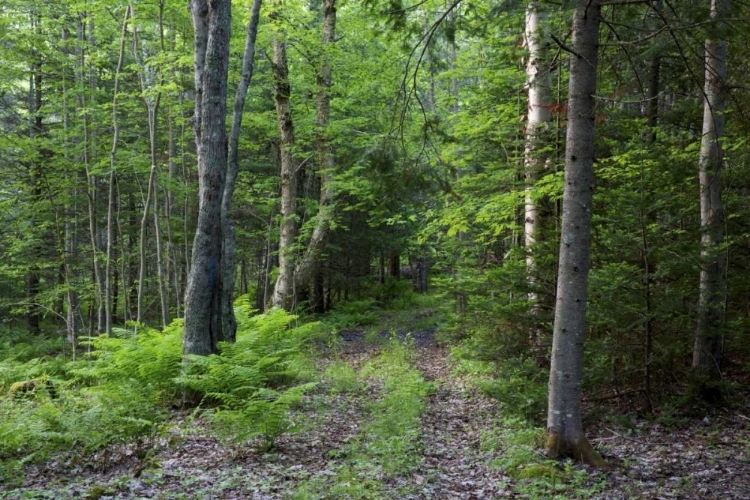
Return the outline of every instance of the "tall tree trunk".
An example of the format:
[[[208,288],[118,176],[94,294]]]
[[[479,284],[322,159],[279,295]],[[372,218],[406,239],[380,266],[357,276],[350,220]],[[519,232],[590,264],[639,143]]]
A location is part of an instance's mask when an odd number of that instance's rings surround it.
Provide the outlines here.
[[[223,242],[222,255],[222,275],[221,308],[222,330],[227,341],[235,341],[237,324],[233,304],[233,296],[235,280],[235,241],[234,228],[231,221],[231,202],[236,182],[238,171],[238,145],[244,107],[247,93],[254,69],[255,45],[258,27],[261,0],[253,0],[250,19],[248,23],[246,37],[241,78],[235,96],[232,125],[229,139],[227,169],[221,207],[221,218]]]
[[[93,134],[90,129],[89,116],[89,109],[87,108],[85,92],[81,89],[87,88],[84,73],[86,69],[84,46],[86,40],[87,16],[81,12],[77,28],[78,48],[78,62],[76,79],[79,87],[78,104],[81,110],[83,135],[82,162],[84,166],[87,184],[87,195],[89,226],[89,237],[92,250],[92,273],[94,281],[96,309],[98,318],[96,332],[103,332],[103,318],[104,286],[99,263],[99,247],[97,243],[97,215],[96,210],[97,198],[96,179],[91,169],[93,145]],[[93,99],[96,82],[94,71],[90,66],[89,87],[92,92],[90,99]],[[90,301],[89,328],[89,333],[93,334],[93,306]],[[89,43],[93,46],[93,34],[89,33]],[[94,24],[89,24],[92,31]]]
[[[37,157],[33,159],[29,168],[29,173],[31,189],[31,200],[36,208],[36,213],[41,209],[42,193],[42,163],[46,155],[41,146],[41,141],[44,130],[42,111],[42,59],[35,49],[31,53],[28,108],[29,116],[29,136],[32,141],[36,141]],[[41,234],[35,234],[31,246],[29,271],[27,277],[27,328],[30,333],[41,333],[41,315],[38,297],[40,290],[40,275],[39,262],[42,251]],[[35,35],[41,36],[40,27],[41,18],[34,11],[31,15],[31,25]]]
[[[531,346],[539,360],[546,359],[546,349],[544,339],[544,331],[540,324],[541,320],[542,306],[537,289],[539,285],[539,273],[535,245],[540,237],[540,228],[542,224],[541,203],[535,199],[534,189],[549,159],[549,155],[546,141],[552,116],[550,108],[551,80],[547,56],[547,42],[545,34],[546,13],[542,12],[541,7],[536,0],[532,0],[527,6],[526,15],[525,38],[529,54],[526,68],[528,92],[528,114],[526,130],[524,167],[526,184],[525,191],[525,218],[524,229],[526,253],[527,280],[529,288],[528,298],[531,305],[530,313],[534,321],[531,331]]]
[[[218,351],[218,342],[223,341],[220,298],[221,294],[221,250],[222,242],[221,219],[221,206],[227,167],[226,103],[231,19],[231,0],[191,0],[191,8],[195,31],[196,114],[200,110],[200,119],[196,118],[195,129],[198,148],[199,196],[199,209],[196,233],[193,246],[191,271],[187,286],[183,343],[183,355],[207,355]]]
[[[334,209],[333,202],[333,181],[334,159],[327,128],[330,117],[330,94],[332,83],[332,75],[331,52],[335,37],[336,13],[335,0],[323,0],[323,6],[321,64],[317,75],[316,146],[320,179],[320,189],[319,206],[316,224],[313,230],[304,255],[297,266],[294,277],[296,290],[308,289],[317,271],[321,256],[327,241]]]
[[[273,291],[272,306],[290,310],[294,307],[294,260],[291,249],[294,243],[297,231],[296,215],[297,173],[296,163],[292,151],[294,144],[294,129],[290,101],[290,85],[288,79],[285,34],[279,31],[275,35],[273,46],[273,76],[275,95],[274,95],[280,139],[281,173],[281,214],[279,248],[279,274]]]
[[[112,145],[110,153],[110,169],[106,233],[107,231],[105,274],[105,335],[111,335],[112,328],[113,302],[112,272],[111,272],[113,256],[113,232],[114,222],[113,218],[115,207],[116,157],[119,141],[118,100],[120,77],[123,66],[125,47],[125,40],[127,33],[127,27],[130,14],[130,4],[125,9],[124,19],[122,23],[118,62],[114,77],[114,85],[112,105],[112,122],[113,132]]]
[[[594,159],[595,100],[598,54],[598,36],[601,7],[599,0],[578,0],[574,15],[572,50],[570,69],[564,191],[558,282],[549,388],[546,451],[549,456],[571,455],[576,459],[595,466],[606,467],[605,462],[590,445],[583,431],[581,411],[581,389],[586,321],[587,281],[589,265],[591,222],[594,181],[593,163]]]
[[[157,248],[157,278],[160,301],[160,309],[163,328],[168,324],[168,307],[166,299],[160,229],[158,217],[158,203],[157,182],[158,170],[157,147],[157,120],[161,97],[161,89],[157,92],[155,97],[148,97],[147,92],[149,86],[154,84],[153,76],[149,77],[151,70],[141,62],[137,33],[134,29],[133,54],[139,69],[139,77],[147,113],[147,119],[149,131],[150,156],[151,166],[144,205],[140,228],[140,243],[139,252],[140,256],[139,279],[137,303],[137,323],[141,323],[143,319],[143,303],[145,292],[146,264],[146,233],[150,207],[153,199],[155,214],[155,241]],[[163,48],[163,29],[160,22],[160,40]],[[163,74],[158,84],[160,89],[163,82]],[[160,3],[160,20],[164,4]],[[136,16],[131,2],[131,11],[134,18]]]
[[[730,0],[712,0],[710,19],[716,23],[715,34],[705,42],[704,114],[699,166],[701,222],[701,255],[700,288],[698,322],[693,355],[693,367],[696,372],[716,378],[721,378],[721,364],[723,356],[723,335],[725,282],[721,248],[723,241],[723,231],[722,227],[724,216],[721,196],[722,190],[721,170],[722,166],[722,150],[721,141],[724,128],[726,103],[727,43],[725,39],[726,25],[724,21],[730,13]]]

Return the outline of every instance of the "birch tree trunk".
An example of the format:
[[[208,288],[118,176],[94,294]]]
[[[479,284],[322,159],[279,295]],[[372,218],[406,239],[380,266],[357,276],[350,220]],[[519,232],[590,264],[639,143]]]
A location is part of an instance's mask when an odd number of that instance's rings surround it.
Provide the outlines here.
[[[235,278],[235,241],[234,228],[231,221],[231,202],[238,172],[238,145],[242,122],[242,117],[247,93],[254,69],[255,47],[259,20],[259,16],[262,0],[253,0],[250,19],[248,23],[246,37],[241,78],[235,96],[232,125],[229,138],[227,172],[222,199],[221,210],[221,222],[223,235],[221,309],[222,330],[227,341],[235,341],[237,324],[233,306],[233,297]]]
[[[290,98],[290,85],[288,79],[285,34],[277,31],[273,44],[273,76],[275,95],[274,95],[280,139],[281,203],[281,214],[279,248],[279,271],[272,298],[273,307],[280,307],[286,310],[291,310],[294,305],[294,260],[291,250],[297,233],[296,212],[297,181],[295,160],[292,153],[294,145],[294,128],[291,111]]]
[[[192,264],[186,292],[183,355],[208,355],[218,351],[218,342],[224,340],[221,317],[221,252],[222,242],[221,219],[221,206],[227,167],[226,103],[231,19],[231,0],[192,0],[190,5],[195,29],[195,44],[196,112],[195,131],[198,150],[199,198],[198,219],[192,254]]]
[[[547,151],[545,138],[552,118],[550,107],[551,83],[550,71],[547,62],[547,42],[544,32],[547,17],[536,0],[531,0],[526,9],[525,40],[529,54],[527,63],[528,111],[525,144],[525,157],[524,164],[526,185],[525,192],[525,218],[524,229],[526,253],[527,280],[529,288],[528,298],[531,305],[531,314],[535,321],[531,334],[530,343],[538,359],[547,359],[542,337],[544,333],[539,324],[542,306],[537,290],[539,279],[534,245],[539,238],[541,219],[539,202],[534,198],[534,188],[542,173],[549,158]]]
[[[705,42],[704,112],[699,167],[701,224],[701,259],[699,309],[698,323],[693,354],[693,367],[696,372],[717,379],[721,377],[721,364],[723,356],[723,337],[725,281],[721,249],[723,241],[723,225],[724,214],[721,195],[722,191],[721,169],[722,165],[722,150],[721,141],[724,128],[726,103],[727,43],[725,39],[726,25],[722,20],[727,18],[730,11],[730,0],[711,0],[710,20],[716,22],[714,35]]]
[[[320,194],[317,220],[303,257],[295,270],[294,281],[296,289],[305,289],[310,285],[319,265],[321,255],[325,247],[329,232],[334,209],[333,202],[333,173],[335,165],[327,129],[330,117],[330,94],[332,83],[331,51],[335,38],[336,14],[335,0],[323,0],[322,38],[321,63],[317,76],[316,142],[320,179]]]
[[[595,466],[606,467],[606,463],[592,448],[584,434],[581,413],[581,388],[586,320],[587,282],[589,263],[592,204],[594,181],[593,163],[595,152],[594,144],[598,35],[601,9],[600,0],[578,0],[574,14],[570,70],[564,190],[556,309],[555,313],[551,367],[549,385],[546,452],[551,457],[566,455]]]

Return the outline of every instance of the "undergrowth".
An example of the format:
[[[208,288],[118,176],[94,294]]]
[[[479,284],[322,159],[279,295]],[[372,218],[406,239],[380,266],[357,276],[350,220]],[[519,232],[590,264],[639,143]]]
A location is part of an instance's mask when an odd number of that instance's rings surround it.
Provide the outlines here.
[[[54,453],[88,454],[114,444],[125,443],[150,447],[165,429],[172,408],[180,405],[186,390],[196,393],[217,437],[235,442],[259,438],[262,448],[271,448],[278,436],[294,427],[287,412],[314,383],[294,384],[311,379],[311,366],[302,353],[303,346],[314,324],[289,327],[295,317],[279,310],[253,317],[247,304],[240,300],[237,305],[238,321],[237,344],[222,344],[220,354],[206,357],[193,357],[183,365],[182,348],[182,321],[178,319],[163,331],[139,327],[137,335],[126,329],[114,329],[112,337],[101,336],[89,339],[88,353],[73,361],[59,351],[60,342],[50,340],[34,345],[13,334],[1,341],[6,348],[0,365],[0,482],[21,479],[19,472],[24,463],[47,460]]]
[[[432,390],[432,385],[424,380],[420,372],[414,368],[410,360],[414,354],[413,348],[393,340],[380,355],[363,367],[358,377],[368,392],[380,391],[381,397],[369,405],[370,418],[363,427],[360,437],[345,450],[338,450],[337,455],[345,458],[337,465],[335,477],[316,476],[299,488],[292,497],[297,500],[318,499],[379,499],[387,497],[401,498],[409,493],[405,491],[385,491],[384,480],[398,476],[407,476],[418,467],[421,461],[421,416],[426,408],[428,395]],[[350,380],[351,373],[339,366],[332,370],[332,374],[346,373],[346,381]]]

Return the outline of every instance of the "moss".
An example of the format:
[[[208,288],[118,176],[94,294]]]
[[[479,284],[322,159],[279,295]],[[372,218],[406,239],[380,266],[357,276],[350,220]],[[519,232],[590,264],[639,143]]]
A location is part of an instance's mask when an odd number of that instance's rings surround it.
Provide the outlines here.
[[[562,472],[552,466],[544,464],[531,464],[517,470],[517,472],[513,475],[518,479],[545,479],[552,482],[562,480],[563,476]]]
[[[552,458],[571,457],[585,464],[590,465],[603,470],[608,470],[611,468],[598,452],[596,452],[585,437],[574,439],[567,439],[561,434],[548,432],[547,437],[545,450],[548,457]]]
[[[93,485],[86,494],[85,498],[88,500],[97,500],[104,496],[111,496],[114,492],[112,489],[104,485]]]
[[[10,387],[8,391],[8,395],[18,397],[25,395],[34,394],[41,390],[45,391],[50,397],[54,399],[57,397],[57,393],[53,383],[48,377],[45,376],[28,380],[15,382]]]

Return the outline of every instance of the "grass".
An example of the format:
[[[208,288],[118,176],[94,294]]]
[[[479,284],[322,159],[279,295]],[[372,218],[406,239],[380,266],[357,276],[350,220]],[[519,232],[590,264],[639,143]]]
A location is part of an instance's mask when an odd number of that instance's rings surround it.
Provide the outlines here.
[[[359,438],[345,449],[337,452],[335,458],[341,459],[331,463],[336,475],[318,475],[307,481],[289,497],[296,500],[320,499],[319,498],[357,500],[392,498],[401,498],[409,492],[402,490],[387,490],[386,481],[399,476],[407,476],[417,469],[421,461],[421,415],[426,410],[427,398],[433,388],[412,365],[413,348],[392,340],[381,355],[363,367],[357,377],[369,392],[380,392],[381,396],[369,405],[370,417],[363,427]],[[335,364],[326,371],[334,386],[352,387],[353,378],[351,367],[340,364]]]

